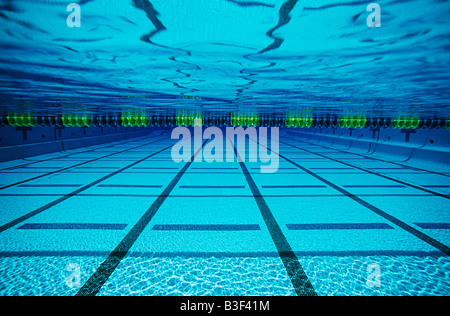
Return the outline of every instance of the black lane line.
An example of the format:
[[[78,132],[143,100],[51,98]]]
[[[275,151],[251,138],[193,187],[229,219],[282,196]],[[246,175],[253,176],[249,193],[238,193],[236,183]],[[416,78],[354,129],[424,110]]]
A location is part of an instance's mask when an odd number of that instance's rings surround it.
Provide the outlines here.
[[[288,143],[280,141],[280,143],[302,150],[311,154],[343,164],[365,172],[371,174],[405,185],[428,193],[448,199],[450,199],[449,195],[430,190],[421,186],[415,185],[399,179],[393,178],[389,176],[373,171],[367,169],[362,167],[356,166],[346,162],[333,158],[314,152],[308,150]],[[289,158],[284,157],[285,160]]]
[[[450,229],[450,223],[413,223],[416,225],[424,229]]]
[[[183,189],[245,189],[245,186],[224,186],[206,185],[183,185],[178,188]]]
[[[292,138],[286,137],[286,138],[294,140],[298,142],[306,143],[307,144],[317,146],[324,148],[336,150],[340,152],[355,155],[366,158],[378,161],[384,162],[401,166],[407,169],[410,169],[418,171],[423,171],[429,173],[440,175],[447,177],[450,177],[450,175],[448,174],[438,172],[420,168],[416,167],[409,166],[405,164],[390,161],[379,158],[372,157],[361,154],[343,151],[344,150],[337,149],[327,146],[311,143],[309,142],[296,140]],[[385,169],[387,168],[383,168],[381,169]]]
[[[60,169],[64,167],[45,167],[47,166],[39,167],[33,166],[31,167],[21,167],[18,169],[23,169],[21,168],[26,169]]]
[[[422,185],[423,187],[436,188],[450,188],[450,185]]]
[[[342,185],[342,187],[349,188],[405,188],[405,186],[403,185]]]
[[[324,185],[263,185],[260,187],[265,188],[326,188],[326,186]]]
[[[98,223],[27,223],[17,228],[17,229],[34,230],[57,230],[61,229],[66,230],[66,229],[75,230],[122,230],[126,228],[127,224]]]
[[[163,186],[161,185],[137,185],[119,184],[101,184],[103,185],[99,185],[96,187],[100,187],[117,188],[160,188]]]
[[[301,166],[295,162],[284,156],[279,153],[275,153],[287,161],[301,169],[309,174],[319,180],[350,198],[361,205],[365,207],[403,229],[437,249],[443,252],[448,256],[450,255],[450,248],[444,244],[423,233],[402,221],[387,213],[378,208],[371,204],[363,200],[351,193],[318,175],[304,167]],[[254,142],[256,141],[252,139]]]
[[[385,223],[315,223],[311,224],[285,224],[289,230],[356,230],[377,229],[394,229],[394,228]]]
[[[102,166],[85,166],[81,167],[75,167],[78,169],[118,169],[121,167],[112,166],[114,167]],[[137,158],[135,159],[138,159],[143,158],[141,157]]]
[[[132,169],[141,170],[177,170],[180,168],[176,167],[136,167]]]
[[[321,167],[317,167],[313,168],[309,168],[309,169],[314,170],[351,170],[355,168],[345,167],[340,167],[330,168],[328,167],[324,168],[326,167],[319,168]]]
[[[216,171],[223,170],[238,170],[238,168],[230,167],[223,167],[217,168],[211,167],[207,168],[209,167],[193,167],[190,169],[197,170],[218,170]]]
[[[342,198],[346,196],[340,194],[288,194],[290,195],[282,194],[264,194],[265,197],[284,198],[305,197],[305,198],[328,197],[340,197]],[[118,196],[127,197],[157,197],[160,195],[152,194],[133,194],[117,193],[111,194],[95,193],[90,194],[79,194],[76,196],[104,197],[120,197]],[[242,194],[238,195],[225,194],[221,195],[216,194],[194,195],[171,194],[170,197],[197,198],[227,197],[231,198],[234,197],[253,197],[253,195],[246,195]],[[358,194],[359,197],[426,197],[428,198],[437,196],[423,194],[419,195],[415,194]],[[54,197],[63,196],[66,195],[62,193],[58,194],[57,193],[45,194],[24,193],[22,194],[0,194],[0,197],[46,197]]]
[[[285,170],[297,170],[297,168],[270,168],[270,169]],[[260,170],[260,167],[251,167],[253,168],[248,168],[251,170]],[[236,167],[235,169],[237,169]]]
[[[126,170],[135,165],[159,153],[172,147],[172,145],[164,148],[158,151],[121,169],[107,175],[95,181],[76,190],[61,197],[56,200],[49,203],[16,219],[5,224],[0,227],[0,233],[40,213],[68,199],[88,189],[109,178],[120,173],[125,170]],[[168,139],[168,138],[151,142],[153,143]]]
[[[276,247],[297,295],[300,296],[318,296],[302,267],[298,259],[287,240],[262,195],[252,177],[245,164],[240,157],[235,146],[234,151],[249,186],[273,241]]]
[[[48,187],[57,187],[55,188],[64,187],[80,187],[83,185],[81,184],[25,184],[17,186],[20,187],[27,187],[31,188]]]
[[[90,149],[87,150],[74,153],[67,154],[62,156],[54,157],[53,157],[46,159],[35,161],[28,163],[23,164],[5,168],[0,169],[0,171],[17,169],[22,168],[26,166],[42,162],[59,159],[65,158],[73,155],[90,152],[98,150],[103,148],[107,148],[115,146],[121,144],[121,143],[126,144],[130,142],[135,141],[141,138],[145,138],[147,136],[143,136],[143,137],[134,138],[130,140],[124,140],[117,142],[113,142],[116,144],[109,144],[109,145],[98,148]],[[39,167],[34,167],[37,168]]]
[[[213,225],[195,224],[168,224],[166,225],[154,225],[152,230],[165,231],[255,231],[255,230],[259,231],[260,229],[259,225],[255,224],[217,224]]]
[[[153,143],[155,142],[151,142],[140,145],[127,149],[121,151],[96,158],[86,161],[67,167],[50,172],[43,174],[27,179],[14,183],[10,184],[0,187],[0,191],[1,190],[18,185],[24,183],[40,178],[57,173],[67,170],[75,168],[81,165],[83,165],[89,163],[115,155],[119,153],[125,152],[130,150],[148,145]],[[165,139],[167,138],[162,138]]]
[[[80,289],[75,296],[95,296],[117,267],[154,216],[171,192],[175,187],[183,175],[190,166],[201,149],[196,151],[189,162],[179,171],[175,177],[169,184],[162,193],[153,203],[150,207],[128,233],[87,281]],[[204,147],[207,141],[203,142]]]

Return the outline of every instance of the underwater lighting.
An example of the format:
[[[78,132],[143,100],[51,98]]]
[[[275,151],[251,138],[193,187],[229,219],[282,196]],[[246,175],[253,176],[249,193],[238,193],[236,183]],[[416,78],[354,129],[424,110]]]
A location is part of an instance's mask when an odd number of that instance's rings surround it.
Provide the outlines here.
[[[178,126],[190,126],[201,125],[205,122],[203,116],[204,115],[200,112],[194,111],[179,111],[176,116],[175,119],[177,127]]]
[[[259,116],[255,113],[248,114],[236,113],[231,113],[231,116],[230,121],[232,126],[246,126],[251,127],[258,126],[259,120]]]
[[[365,128],[367,123],[367,119],[366,116],[360,113],[352,113],[352,111],[349,112],[351,113],[346,113],[340,116],[338,122],[338,126],[339,128],[343,128],[350,129],[348,128],[357,129]]]
[[[313,110],[311,107],[307,107],[309,108],[298,110],[290,110],[286,113],[286,117],[284,122],[284,126],[290,128],[308,128],[313,127],[314,124],[318,125],[317,124],[318,120],[314,118],[312,111]]]
[[[16,127],[28,127],[37,126],[36,122],[35,117],[28,114],[18,114],[14,113],[6,116],[6,120],[8,124],[8,125]]]
[[[420,119],[417,117],[408,117],[410,118],[403,117],[399,117],[394,119],[392,124],[391,128],[398,129],[414,129],[418,128],[420,123]]]
[[[93,126],[92,119],[90,116],[85,116],[67,115],[63,115],[62,118],[62,125],[68,127],[91,127]]]
[[[122,116],[121,118],[122,126],[127,127],[148,127],[150,124],[150,118],[146,116]]]
[[[118,126],[134,128],[143,127],[156,127],[197,126],[195,125],[226,127],[226,126],[259,127],[315,128],[329,128],[352,129],[375,128],[410,129],[450,129],[450,119],[445,118],[421,118],[417,116],[379,117],[368,117],[364,114],[346,113],[339,115],[316,115],[311,112],[290,112],[286,114],[278,113],[271,114],[265,113],[206,113],[198,111],[179,111],[181,112],[155,115],[128,113],[123,113],[119,116],[113,115],[96,116],[72,114],[71,113],[55,116],[33,115],[29,113],[11,113],[0,117],[0,126],[25,127],[43,126],[70,127],[114,127]]]

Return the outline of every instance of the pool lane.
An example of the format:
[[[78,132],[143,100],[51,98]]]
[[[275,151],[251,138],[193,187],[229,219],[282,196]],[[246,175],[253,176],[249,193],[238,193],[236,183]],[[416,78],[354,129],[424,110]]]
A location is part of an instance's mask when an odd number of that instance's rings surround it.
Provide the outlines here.
[[[160,152],[171,148],[172,144],[158,151],[154,152],[147,156],[126,166],[104,176],[69,193],[51,202],[46,204],[35,210],[24,214],[17,218],[0,226],[0,233],[30,218],[35,216],[48,209],[54,206],[59,204],[64,201],[82,192],[119,173],[130,168],[139,163],[159,153]],[[157,140],[131,148],[132,149],[139,147],[156,143],[166,139],[166,138]]]
[[[396,177],[392,177],[383,173],[377,172],[379,171],[370,170],[366,168],[360,167],[356,164],[348,161],[350,159],[340,158],[335,158],[312,151],[308,149],[303,148],[284,142],[280,142],[286,145],[291,146],[305,152],[310,153],[314,156],[318,156],[350,167],[358,169],[375,176],[380,177],[392,182],[392,181],[405,186],[420,190],[429,194],[433,194],[447,199],[450,199],[449,195],[441,193],[435,190],[412,183],[402,180]],[[368,158],[365,157],[361,157],[360,160]],[[295,161],[297,158],[289,158]]]
[[[405,222],[367,202],[367,201],[348,191],[342,187],[316,174],[312,171],[302,166],[293,160],[279,153],[280,157],[308,173],[310,175],[341,193],[363,207],[363,208],[371,211],[418,238],[447,255],[450,255],[450,248],[445,244],[433,238],[422,231],[416,228],[412,225]],[[375,180],[371,180],[370,177],[378,175],[371,173],[365,177],[366,181],[366,186],[373,186],[372,182],[378,180],[375,176]],[[446,196],[441,202],[445,204],[447,200]],[[343,204],[339,204],[339,209],[344,209]],[[281,142],[284,144],[296,148],[296,146]],[[418,241],[411,241],[406,244],[413,244]],[[314,152],[306,151],[313,155],[317,155]],[[443,197],[438,194],[433,194],[438,197]],[[386,245],[386,241],[379,244]],[[387,185],[378,185],[382,187],[386,187]],[[397,197],[396,200],[401,199],[401,197]],[[303,151],[306,149],[297,148]],[[389,187],[385,189],[392,190]],[[383,179],[387,179],[386,177],[382,177]],[[403,239],[398,239],[397,242],[401,240]],[[399,181],[393,181],[396,183]],[[401,238],[399,235],[398,238]]]
[[[132,228],[94,273],[80,289],[77,293],[77,296],[93,296],[97,294],[131,248],[147,226],[154,216],[191,164],[197,155],[202,151],[199,147],[191,158],[173,179],[156,200],[152,204],[139,220]],[[159,152],[165,151],[167,149],[164,149]]]
[[[285,137],[288,139],[300,144],[314,146],[312,147],[321,150],[321,154],[328,154],[345,153],[349,155],[349,157],[354,156],[358,156],[369,160],[364,161],[366,162],[374,161],[379,166],[373,169],[388,170],[409,170],[443,176],[444,177],[450,177],[450,174],[437,171],[437,170],[424,169],[416,166],[412,166],[401,162],[393,161],[386,160],[379,157],[373,157],[358,153],[352,152],[347,152],[343,150],[320,144],[316,144],[308,141],[294,139],[289,137]],[[323,149],[327,150],[332,149],[333,151],[328,152],[323,150]],[[386,167],[379,167],[385,163]]]
[[[101,156],[100,157],[96,154],[90,159],[86,161],[83,161],[79,163],[60,168],[56,167],[44,167],[46,166],[38,167],[35,166],[31,169],[39,169],[40,171],[44,170],[45,173],[37,175],[33,177],[26,177],[16,182],[6,184],[0,187],[0,191],[1,190],[7,189],[15,186],[42,178],[51,176],[51,175],[75,168],[80,168],[84,167],[86,168],[85,164],[93,164],[97,163],[98,164],[100,160],[116,155],[120,154],[129,150],[142,147],[152,143],[153,142],[144,142],[144,144],[139,144],[132,148],[128,147],[120,151]],[[104,168],[103,163],[97,166],[101,168]],[[29,169],[32,167],[26,167],[23,169]]]

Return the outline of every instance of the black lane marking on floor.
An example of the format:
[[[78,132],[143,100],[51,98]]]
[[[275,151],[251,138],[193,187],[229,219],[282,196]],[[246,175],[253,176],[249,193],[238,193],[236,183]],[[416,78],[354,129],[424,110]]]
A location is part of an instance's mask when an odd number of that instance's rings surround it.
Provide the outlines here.
[[[130,160],[141,159],[142,157],[142,156],[140,157],[133,157],[125,158],[115,157],[111,159],[109,158],[106,159],[109,161],[126,161]],[[77,160],[82,159],[87,159],[96,158],[94,157],[77,157],[76,156]],[[138,145],[141,146],[146,146],[144,145]]]
[[[385,223],[316,223],[312,224],[285,224],[289,230],[356,230],[377,229],[395,229],[389,225]]]
[[[119,184],[102,184],[97,186],[98,187],[117,188],[160,188],[163,186],[161,185],[137,185]]]
[[[329,197],[346,197],[342,194],[272,194],[263,194],[267,198],[295,198],[300,197],[304,198]],[[97,197],[157,197],[160,195],[144,194],[137,194],[115,193],[107,194],[101,193],[83,194],[81,193],[76,196]],[[419,194],[421,195],[415,194],[357,194],[357,196],[362,197],[417,197],[438,198],[433,195]],[[253,195],[242,195],[244,194],[236,195],[227,194],[221,195],[214,194],[194,195],[180,195],[171,194],[170,197],[176,197],[197,198],[204,197],[202,198],[217,197],[253,197]],[[51,194],[23,193],[20,194],[17,193],[13,194],[0,194],[0,197],[45,197],[43,196],[52,197],[63,196],[66,194],[60,193],[61,194],[53,193]]]
[[[323,158],[327,159],[346,165],[366,172],[367,173],[375,175],[407,186],[410,187],[438,196],[448,199],[450,199],[449,195],[430,190],[423,187],[408,183],[408,182],[387,176],[388,175],[381,174],[377,172],[372,171],[362,167],[359,167],[343,161],[313,152],[306,149],[302,148],[281,141],[279,142],[287,145],[310,153],[311,154],[319,156]],[[284,159],[290,159],[286,157],[285,157]]]
[[[182,189],[245,189],[245,186],[224,186],[206,185],[182,185],[178,187]]]
[[[211,225],[205,224],[168,224],[166,225],[154,225],[152,230],[165,231],[259,231],[260,229],[259,225],[255,224],[215,224]]]
[[[135,167],[132,169],[141,170],[177,170],[180,168],[178,167]]]
[[[342,185],[342,187],[349,188],[407,188],[403,185]]]
[[[118,174],[123,171],[159,153],[172,147],[172,145],[164,148],[146,157],[118,170],[111,173],[95,181],[61,197],[43,206],[20,217],[1,226],[0,227],[0,233],[28,219],[56,205],[84,191],[113,176]],[[168,139],[162,139],[153,142],[153,143],[157,142]]]
[[[28,187],[32,188],[45,187],[80,187],[83,185],[81,184],[21,184],[23,185],[18,185],[18,187]]]
[[[169,195],[176,186],[183,175],[190,166],[201,149],[201,147],[177,174],[173,180],[169,184],[162,193],[153,203],[150,207],[132,228],[106,259],[91,276],[87,281],[80,289],[75,296],[95,296],[117,267],[154,216]],[[207,141],[203,142],[204,147]]]
[[[416,225],[424,229],[450,229],[450,223],[413,223]]]
[[[24,167],[16,168],[17,169],[60,169],[64,167],[51,167],[41,166],[43,167],[35,166],[30,167],[26,166],[28,167]]]
[[[316,167],[314,168],[310,168],[308,169],[315,170],[351,170],[355,168],[349,167],[336,167],[332,168],[328,167]]]
[[[371,167],[369,168],[369,167],[365,169],[378,170],[406,170],[410,168],[400,167]]]
[[[80,230],[122,230],[126,228],[127,224],[122,224],[100,223],[27,223],[17,228],[17,229],[34,230],[55,230],[59,229]]]
[[[234,151],[251,191],[274,243],[297,295],[302,296],[318,296],[302,267],[299,261],[273,215],[252,177],[245,164],[240,157],[235,146]]]
[[[238,168],[234,167],[192,167],[191,170],[218,170],[216,171],[225,170],[238,170]]]
[[[82,167],[75,167],[78,169],[118,169],[121,167],[115,167],[117,166],[112,167],[104,166],[84,166]],[[138,158],[140,159],[143,157]]]
[[[326,188],[326,186],[324,185],[263,185],[260,187],[265,188]]]
[[[400,220],[369,203],[361,199],[357,196],[351,193],[329,181],[316,174],[308,169],[301,166],[295,162],[284,156],[278,153],[277,154],[281,157],[292,164],[303,170],[312,176],[352,199],[356,202],[365,207],[403,229],[432,246],[446,254],[448,257],[450,254],[450,248],[447,246],[416,229]]]
[[[136,148],[141,147],[155,142],[150,142],[145,144],[136,146],[131,148],[120,151],[119,152],[110,154],[100,157],[86,161],[67,167],[50,172],[43,174],[14,183],[10,184],[0,187],[0,191],[1,190],[18,185],[24,183],[37,179],[67,170],[76,168],[79,166],[99,160],[120,153]]]
[[[310,143],[311,142],[301,141],[300,141],[287,137],[286,138],[311,145],[316,146],[320,146],[320,147],[338,151],[344,153],[346,153],[362,157],[369,159],[397,165],[402,167],[406,169],[409,169],[417,171],[421,171],[433,174],[441,175],[443,176],[450,177],[450,174],[442,173],[416,167],[409,166],[401,163],[385,160],[378,158],[367,156],[361,154],[348,152],[330,147],[322,145]],[[389,169],[391,168],[380,168],[383,169]],[[396,169],[397,168],[393,168],[391,169]]]
[[[297,170],[297,168],[266,168],[269,169],[284,170]],[[262,168],[258,167],[253,167],[248,169],[252,170],[259,170]],[[235,169],[237,169],[236,167]]]
[[[429,188],[450,188],[450,185],[421,185],[421,186]]]

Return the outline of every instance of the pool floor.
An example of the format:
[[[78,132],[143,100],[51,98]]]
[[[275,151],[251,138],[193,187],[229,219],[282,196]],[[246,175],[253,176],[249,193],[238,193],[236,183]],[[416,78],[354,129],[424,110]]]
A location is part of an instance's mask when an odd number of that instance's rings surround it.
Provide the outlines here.
[[[288,136],[280,139],[278,171],[271,173],[260,173],[261,162],[174,162],[171,156],[172,140],[168,132],[134,139],[0,163],[0,295],[281,295],[450,295],[450,233],[450,170],[411,168],[407,162],[383,159]]]

